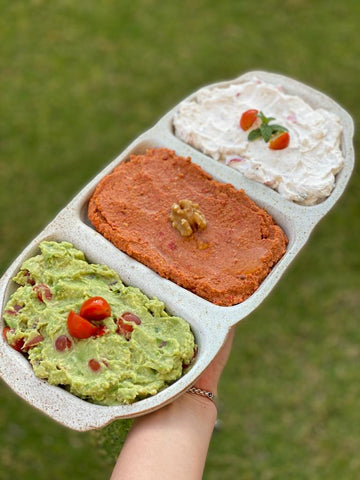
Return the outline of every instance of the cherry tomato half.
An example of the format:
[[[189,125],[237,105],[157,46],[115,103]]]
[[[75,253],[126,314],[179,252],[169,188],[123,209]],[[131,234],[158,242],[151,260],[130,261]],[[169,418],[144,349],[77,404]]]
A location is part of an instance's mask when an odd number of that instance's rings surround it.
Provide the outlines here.
[[[80,315],[86,319],[94,321],[98,321],[108,317],[111,315],[111,309],[107,301],[102,297],[98,296],[94,296],[85,301],[82,305],[80,311]]]
[[[290,140],[290,136],[288,132],[282,132],[271,140],[270,140],[269,144],[269,148],[275,150],[280,150],[286,148],[289,144]]]
[[[259,113],[257,109],[249,109],[242,114],[240,121],[240,127],[245,131],[249,129],[254,123],[257,119],[258,118],[257,114]]]
[[[76,338],[81,339],[85,339],[91,337],[97,333],[98,327],[94,325],[86,319],[72,311],[70,311],[67,320],[67,325],[70,335]]]

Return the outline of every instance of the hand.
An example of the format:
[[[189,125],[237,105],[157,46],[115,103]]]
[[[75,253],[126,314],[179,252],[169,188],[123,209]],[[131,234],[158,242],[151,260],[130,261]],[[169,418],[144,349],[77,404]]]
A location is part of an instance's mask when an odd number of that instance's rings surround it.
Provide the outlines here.
[[[207,453],[217,414],[215,404],[205,397],[189,393],[185,393],[171,403],[162,408],[135,420],[126,440],[110,480],[154,480],[161,479],[184,480],[197,480],[202,478]],[[234,326],[230,331],[221,349],[197,381],[195,386],[216,394],[218,382],[229,356],[235,330]]]
[[[226,364],[228,360],[230,353],[235,332],[235,327],[232,327],[229,332],[225,341],[223,345],[215,357],[199,378],[195,383],[195,387],[202,389],[212,392],[215,395],[217,395],[217,389],[220,378]]]

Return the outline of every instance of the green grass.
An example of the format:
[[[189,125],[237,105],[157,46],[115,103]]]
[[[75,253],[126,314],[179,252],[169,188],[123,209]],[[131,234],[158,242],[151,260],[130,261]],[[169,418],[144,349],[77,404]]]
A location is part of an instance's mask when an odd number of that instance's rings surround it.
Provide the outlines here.
[[[358,39],[360,3],[356,0],[329,3],[324,0],[259,0],[255,2],[205,0],[161,3],[154,0],[86,2],[33,0],[29,2],[0,0],[0,81],[0,271],[4,271],[18,253],[89,180],[139,135],[182,99],[200,86],[221,80],[234,78],[245,71],[259,69],[287,74],[309,84],[335,98],[356,118],[360,118],[360,43]],[[212,438],[204,479],[322,479],[358,479],[360,470],[360,411],[359,246],[359,170],[357,166],[345,194],[331,213],[320,223],[301,254],[271,295],[252,315],[239,324],[233,352],[221,383],[222,427]],[[93,434],[69,431],[23,403],[2,383],[0,387],[0,463],[1,479],[107,479],[112,467],[93,442]]]

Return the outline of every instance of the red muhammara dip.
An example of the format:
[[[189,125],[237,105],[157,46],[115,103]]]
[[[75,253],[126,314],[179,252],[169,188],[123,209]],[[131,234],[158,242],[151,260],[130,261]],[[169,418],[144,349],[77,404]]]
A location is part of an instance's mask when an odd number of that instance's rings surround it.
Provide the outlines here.
[[[95,228],[121,250],[149,267],[159,274],[209,301],[219,305],[228,306],[242,302],[254,292],[286,250],[287,240],[286,235],[267,212],[259,207],[241,190],[237,190],[234,186],[216,181],[188,158],[177,156],[174,151],[164,148],[154,148],[141,155],[132,155],[129,161],[122,162],[112,172],[100,181],[89,203],[89,217]],[[173,225],[170,216],[174,204],[179,204],[184,198],[197,205],[206,222],[206,227],[194,229],[192,235],[184,236]]]

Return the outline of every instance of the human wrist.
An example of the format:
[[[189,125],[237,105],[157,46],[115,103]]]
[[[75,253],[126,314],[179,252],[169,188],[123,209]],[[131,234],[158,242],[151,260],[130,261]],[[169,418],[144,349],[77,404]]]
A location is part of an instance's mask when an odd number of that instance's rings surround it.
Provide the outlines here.
[[[217,408],[215,403],[208,398],[190,393],[186,391],[185,393],[172,402],[165,406],[148,414],[134,419],[133,429],[137,429],[141,425],[153,425],[157,428],[174,428],[175,432],[178,428],[185,429],[194,430],[198,432],[208,432],[210,436],[215,424],[217,417]]]
[[[211,437],[214,430],[217,414],[216,405],[208,398],[186,392],[172,402],[148,414],[135,418],[131,429],[128,435],[117,464],[114,478],[142,478],[146,479],[169,478],[180,480],[187,478],[201,478]],[[129,457],[136,459],[141,451],[146,452],[145,459],[140,457],[140,462],[128,462]],[[151,471],[148,470],[148,465],[152,465]]]
[[[195,382],[194,386],[199,389],[212,393],[214,397],[217,397],[218,391],[217,381],[211,380],[207,378],[203,378],[201,377]]]
[[[201,396],[206,398],[210,400],[216,404],[216,397],[213,392],[200,388],[199,387],[195,385],[189,388],[188,387],[187,393],[191,393],[192,394]]]
[[[203,395],[187,390],[181,398],[185,406],[185,408],[189,408],[189,410],[197,415],[202,415],[203,417],[207,417],[209,421],[216,422],[217,412],[217,405],[215,399],[215,397],[212,399],[205,395]]]

